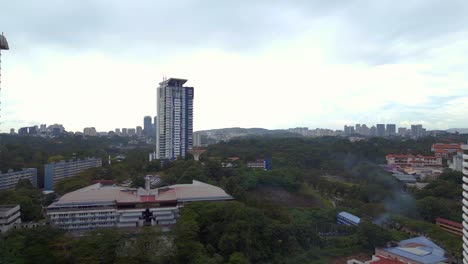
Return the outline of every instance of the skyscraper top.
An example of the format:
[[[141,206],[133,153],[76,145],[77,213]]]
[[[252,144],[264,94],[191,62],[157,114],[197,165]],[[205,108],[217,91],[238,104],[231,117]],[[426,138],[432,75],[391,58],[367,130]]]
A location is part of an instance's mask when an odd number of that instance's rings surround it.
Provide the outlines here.
[[[3,36],[3,32],[0,36],[0,49],[9,50],[9,46],[7,41],[4,35]]]
[[[188,81],[186,80],[188,79],[171,78],[168,79],[158,84],[163,85],[165,84],[171,86],[181,86]]]

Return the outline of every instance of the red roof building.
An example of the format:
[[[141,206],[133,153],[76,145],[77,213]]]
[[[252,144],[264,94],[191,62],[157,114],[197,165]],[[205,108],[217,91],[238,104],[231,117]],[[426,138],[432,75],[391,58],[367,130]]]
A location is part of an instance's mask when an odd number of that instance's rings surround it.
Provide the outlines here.
[[[463,227],[464,226],[460,223],[452,221],[447,219],[441,218],[440,217],[436,219],[436,224],[441,228],[448,232],[458,235],[463,236],[463,231],[462,233]]]

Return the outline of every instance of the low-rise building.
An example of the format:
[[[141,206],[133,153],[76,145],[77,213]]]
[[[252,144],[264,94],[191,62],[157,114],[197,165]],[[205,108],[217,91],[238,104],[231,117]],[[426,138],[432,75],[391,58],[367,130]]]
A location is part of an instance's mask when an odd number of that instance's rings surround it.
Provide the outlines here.
[[[360,224],[361,220],[360,218],[347,212],[340,212],[337,216],[337,224],[342,224],[350,226],[356,226]]]
[[[448,160],[448,167],[453,170],[462,172],[463,168],[463,154],[460,153],[460,154],[453,155],[452,160]]]
[[[436,219],[436,224],[441,228],[448,232],[458,235],[463,236],[463,225],[460,223],[459,223],[442,218],[441,219],[440,217]]]
[[[445,251],[440,247],[426,237],[421,236],[405,240],[399,242],[397,246],[392,247],[380,248],[375,248],[375,255],[379,255],[388,258],[397,260],[405,263],[412,264],[430,264],[445,263],[448,259],[445,255]]]
[[[68,162],[62,161],[55,163],[45,164],[44,169],[44,190],[53,190],[54,184],[59,180],[77,175],[79,173],[87,169],[97,167],[102,167],[102,158],[87,158],[87,159],[67,161]]]
[[[21,224],[21,220],[20,205],[0,205],[0,233],[2,233],[6,232],[11,229],[16,225],[14,224]]]
[[[442,159],[441,157],[431,156],[415,155],[407,154],[389,154],[387,155],[386,156],[387,164],[390,165],[411,166],[413,167],[436,166],[442,166]]]
[[[452,143],[448,144],[440,143],[436,143],[432,145],[431,150],[433,152],[434,152],[436,157],[440,157],[445,159],[449,159],[454,155],[458,153],[462,153],[461,146],[464,143]]]
[[[27,168],[20,171],[14,171],[10,169],[7,173],[1,173],[1,170],[0,173],[0,190],[14,189],[16,186],[19,180],[24,179],[26,179],[30,181],[34,187],[37,187],[37,169],[35,168]]]
[[[251,162],[247,162],[247,167],[257,169],[267,170],[271,170],[271,164],[270,160],[266,159],[258,159],[255,161]]]
[[[217,201],[230,200],[234,199],[221,188],[194,180],[192,184],[178,184],[150,190],[150,184],[147,179],[146,189],[139,189],[105,185],[98,183],[66,194],[57,201],[48,206],[47,215],[53,225],[59,228],[72,231],[117,227],[132,227],[158,225],[164,226],[174,224],[180,213],[180,209],[185,203],[197,201]]]

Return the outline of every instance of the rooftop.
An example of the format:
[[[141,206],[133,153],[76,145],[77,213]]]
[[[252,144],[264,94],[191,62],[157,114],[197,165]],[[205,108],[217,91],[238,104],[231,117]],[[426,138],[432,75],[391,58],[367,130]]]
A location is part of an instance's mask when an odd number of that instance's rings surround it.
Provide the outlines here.
[[[142,188],[129,188],[112,185],[113,186],[105,185],[98,183],[94,184],[63,195],[60,199],[49,206],[50,207],[73,206],[80,204],[104,204],[127,203],[162,202],[169,202],[176,201],[180,202],[195,201],[222,200],[232,200],[232,196],[228,195],[224,190],[216,186],[193,180],[192,184],[180,184],[163,187],[155,189],[146,190]]]
[[[399,242],[399,246],[397,247],[384,248],[383,250],[405,258],[421,263],[437,263],[446,261],[447,259],[444,255],[445,251],[426,237],[421,236],[405,240]]]
[[[436,219],[436,223],[437,222],[449,225],[462,229],[463,227],[464,226],[460,223],[452,221],[447,219],[441,218],[440,217]]]
[[[160,83],[159,83],[162,87],[162,85],[175,86],[181,86],[187,82],[187,79],[174,78],[170,78],[166,80],[164,80]]]
[[[348,219],[356,223],[360,223],[360,218],[347,212],[344,212],[344,211],[337,214]]]

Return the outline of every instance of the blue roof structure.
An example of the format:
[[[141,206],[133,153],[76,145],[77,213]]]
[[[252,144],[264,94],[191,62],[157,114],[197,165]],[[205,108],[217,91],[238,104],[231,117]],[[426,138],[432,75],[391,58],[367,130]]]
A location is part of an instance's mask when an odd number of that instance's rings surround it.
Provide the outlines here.
[[[343,212],[345,211],[341,212],[338,215],[346,218],[358,224],[360,223],[360,218],[347,212]]]
[[[399,242],[399,247],[384,248],[383,250],[402,257],[421,263],[430,264],[434,264],[442,262],[447,261],[447,259],[444,255],[445,251],[426,237],[421,236],[405,240]]]

